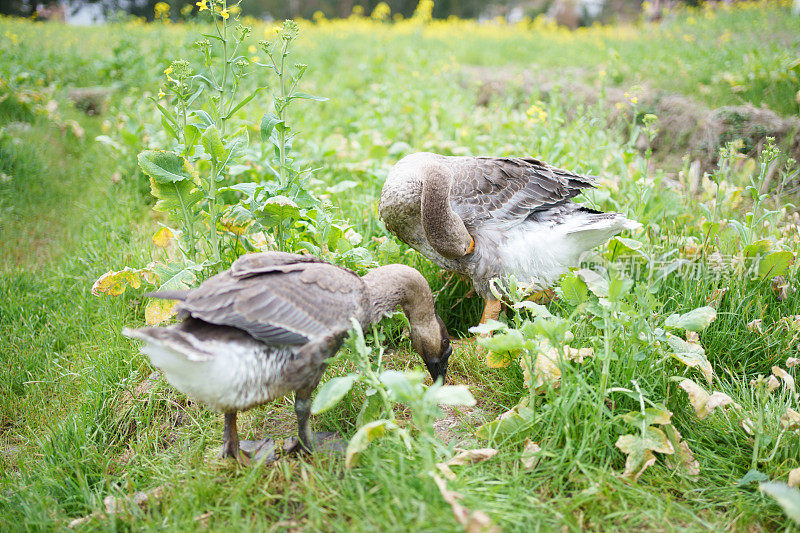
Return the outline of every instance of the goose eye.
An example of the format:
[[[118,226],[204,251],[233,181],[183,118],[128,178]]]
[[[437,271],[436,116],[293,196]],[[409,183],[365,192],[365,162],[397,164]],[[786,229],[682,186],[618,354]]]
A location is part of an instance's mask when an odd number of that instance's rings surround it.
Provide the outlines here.
[[[450,342],[448,338],[444,338],[442,341],[441,345],[443,350],[445,350],[450,346]]]

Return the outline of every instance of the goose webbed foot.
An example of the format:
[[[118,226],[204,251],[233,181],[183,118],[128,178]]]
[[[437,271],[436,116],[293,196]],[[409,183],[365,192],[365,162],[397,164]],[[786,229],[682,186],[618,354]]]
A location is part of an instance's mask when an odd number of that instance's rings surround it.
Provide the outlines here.
[[[312,450],[307,446],[297,437],[293,437],[284,441],[283,451],[285,454],[308,453],[317,453],[321,452],[328,453],[344,454],[346,449],[346,444],[336,432],[312,432],[310,439],[312,443]]]
[[[265,438],[257,441],[245,440],[240,441],[238,437],[238,433],[236,421],[237,416],[235,412],[225,414],[225,425],[223,435],[223,443],[220,455],[221,458],[225,458],[232,457],[239,463],[246,466],[254,462],[263,460],[269,463],[276,461],[274,440],[270,438]]]

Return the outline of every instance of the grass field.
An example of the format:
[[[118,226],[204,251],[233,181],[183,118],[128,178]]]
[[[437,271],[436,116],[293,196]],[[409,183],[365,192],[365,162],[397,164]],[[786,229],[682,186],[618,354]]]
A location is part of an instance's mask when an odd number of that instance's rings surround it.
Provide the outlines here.
[[[768,531],[794,528],[779,504],[759,490],[759,481],[785,482],[800,465],[800,411],[795,383],[800,334],[797,255],[800,221],[796,212],[798,169],[789,140],[727,143],[712,172],[700,179],[690,168],[661,170],[647,149],[661,123],[639,99],[645,89],[686,96],[710,108],[750,103],[789,118],[798,114],[800,83],[800,21],[785,4],[759,2],[676,11],[659,23],[564,30],[538,20],[514,24],[428,20],[423,8],[413,19],[394,22],[355,16],[345,20],[301,21],[287,61],[286,79],[309,65],[296,90],[329,100],[294,99],[278,122],[261,139],[263,114],[272,112],[282,89],[260,40],[283,43],[273,26],[253,21],[224,77],[221,102],[205,89],[188,106],[209,111],[210,122],[180,108],[202,83],[181,71],[223,72],[213,23],[145,24],[135,21],[82,29],[15,19],[0,20],[0,282],[0,530],[64,530],[75,518],[92,517],[74,526],[83,530],[344,530],[450,531],[462,528],[432,474],[462,496],[456,502],[473,514],[473,530],[707,530]],[[408,446],[393,432],[369,445],[353,469],[341,458],[321,455],[246,468],[218,458],[223,419],[174,390],[119,330],[165,316],[144,297],[152,272],[162,286],[168,272],[193,285],[248,251],[277,248],[310,251],[362,273],[379,264],[399,261],[419,268],[437,293],[437,306],[452,333],[463,336],[480,318],[481,301],[463,296],[470,290],[391,237],[377,217],[377,198],[389,167],[405,154],[423,150],[448,154],[533,155],[558,166],[600,175],[600,187],[581,200],[602,209],[620,211],[644,224],[587,259],[600,278],[570,274],[559,283],[559,299],[531,312],[510,293],[502,327],[486,340],[460,344],[451,359],[450,382],[469,385],[477,406],[450,409],[436,427],[413,405],[396,402],[394,414],[413,440]],[[190,214],[158,210],[147,177],[137,164],[137,153],[168,149],[189,162],[184,182],[207,193]],[[290,437],[295,431],[291,398],[240,415],[242,435]],[[368,341],[386,348],[381,367],[410,371],[418,366],[398,316],[385,320]],[[352,437],[360,426],[363,385],[313,420],[314,427]],[[524,68],[548,82],[547,92],[512,83],[482,100],[476,73],[487,69],[513,76]],[[454,467],[455,479],[447,479],[433,464],[450,459],[457,446],[499,450],[488,462]],[[137,282],[94,296],[91,288],[103,274],[135,268]],[[354,371],[349,347],[331,366],[322,381]],[[217,164],[212,126],[236,164]],[[597,90],[593,103],[578,99],[570,89],[574,81]],[[246,183],[291,204],[248,199]],[[581,363],[552,353],[571,354],[565,345],[594,354]],[[267,86],[226,119],[221,114],[263,85]],[[232,16],[226,23],[226,39],[238,35]],[[604,98],[615,90],[627,94],[621,104]],[[139,490],[149,495],[140,505],[131,502]],[[95,95],[74,88],[102,87]]]

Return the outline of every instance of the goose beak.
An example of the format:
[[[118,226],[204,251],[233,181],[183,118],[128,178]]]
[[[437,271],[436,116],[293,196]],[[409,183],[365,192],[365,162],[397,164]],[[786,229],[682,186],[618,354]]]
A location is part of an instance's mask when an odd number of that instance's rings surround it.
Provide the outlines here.
[[[445,383],[449,357],[452,353],[452,347],[448,346],[446,350],[438,360],[428,360],[424,361],[434,383],[441,377],[442,384]]]
[[[475,243],[474,238],[473,239],[470,235],[471,242],[465,255],[467,255],[473,252],[475,247]]]

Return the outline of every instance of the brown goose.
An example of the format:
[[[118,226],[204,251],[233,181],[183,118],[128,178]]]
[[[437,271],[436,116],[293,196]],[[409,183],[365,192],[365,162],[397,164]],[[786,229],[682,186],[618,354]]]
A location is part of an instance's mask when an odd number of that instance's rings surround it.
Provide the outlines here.
[[[141,349],[177,389],[225,413],[222,454],[246,463],[252,454],[243,448],[260,448],[266,441],[239,443],[236,425],[237,412],[265,403],[294,391],[300,446],[311,452],[315,442],[309,423],[311,396],[326,367],[325,361],[338,351],[355,318],[363,327],[376,322],[400,306],[408,318],[413,348],[420,354],[433,379],[445,378],[448,360],[452,350],[445,327],[435,311],[431,290],[423,276],[413,268],[402,265],[382,266],[361,278],[350,270],[329,264],[315,257],[276,252],[244,255],[227,270],[207,280],[198,288],[183,292],[160,292],[152,296],[179,300],[178,309],[184,320],[173,326],[124,329],[122,334],[145,342]]]
[[[490,292],[490,280],[514,274],[519,281],[544,290],[570,267],[576,265],[582,253],[601,244],[624,229],[634,229],[641,226],[618,213],[606,213],[587,208],[569,201],[584,189],[593,187],[594,178],[552,167],[533,158],[454,157],[425,153],[417,153],[402,158],[391,170],[383,187],[380,200],[380,215],[390,232],[444,269],[466,275],[472,279],[476,292],[486,300],[481,322],[499,317],[500,303]]]

